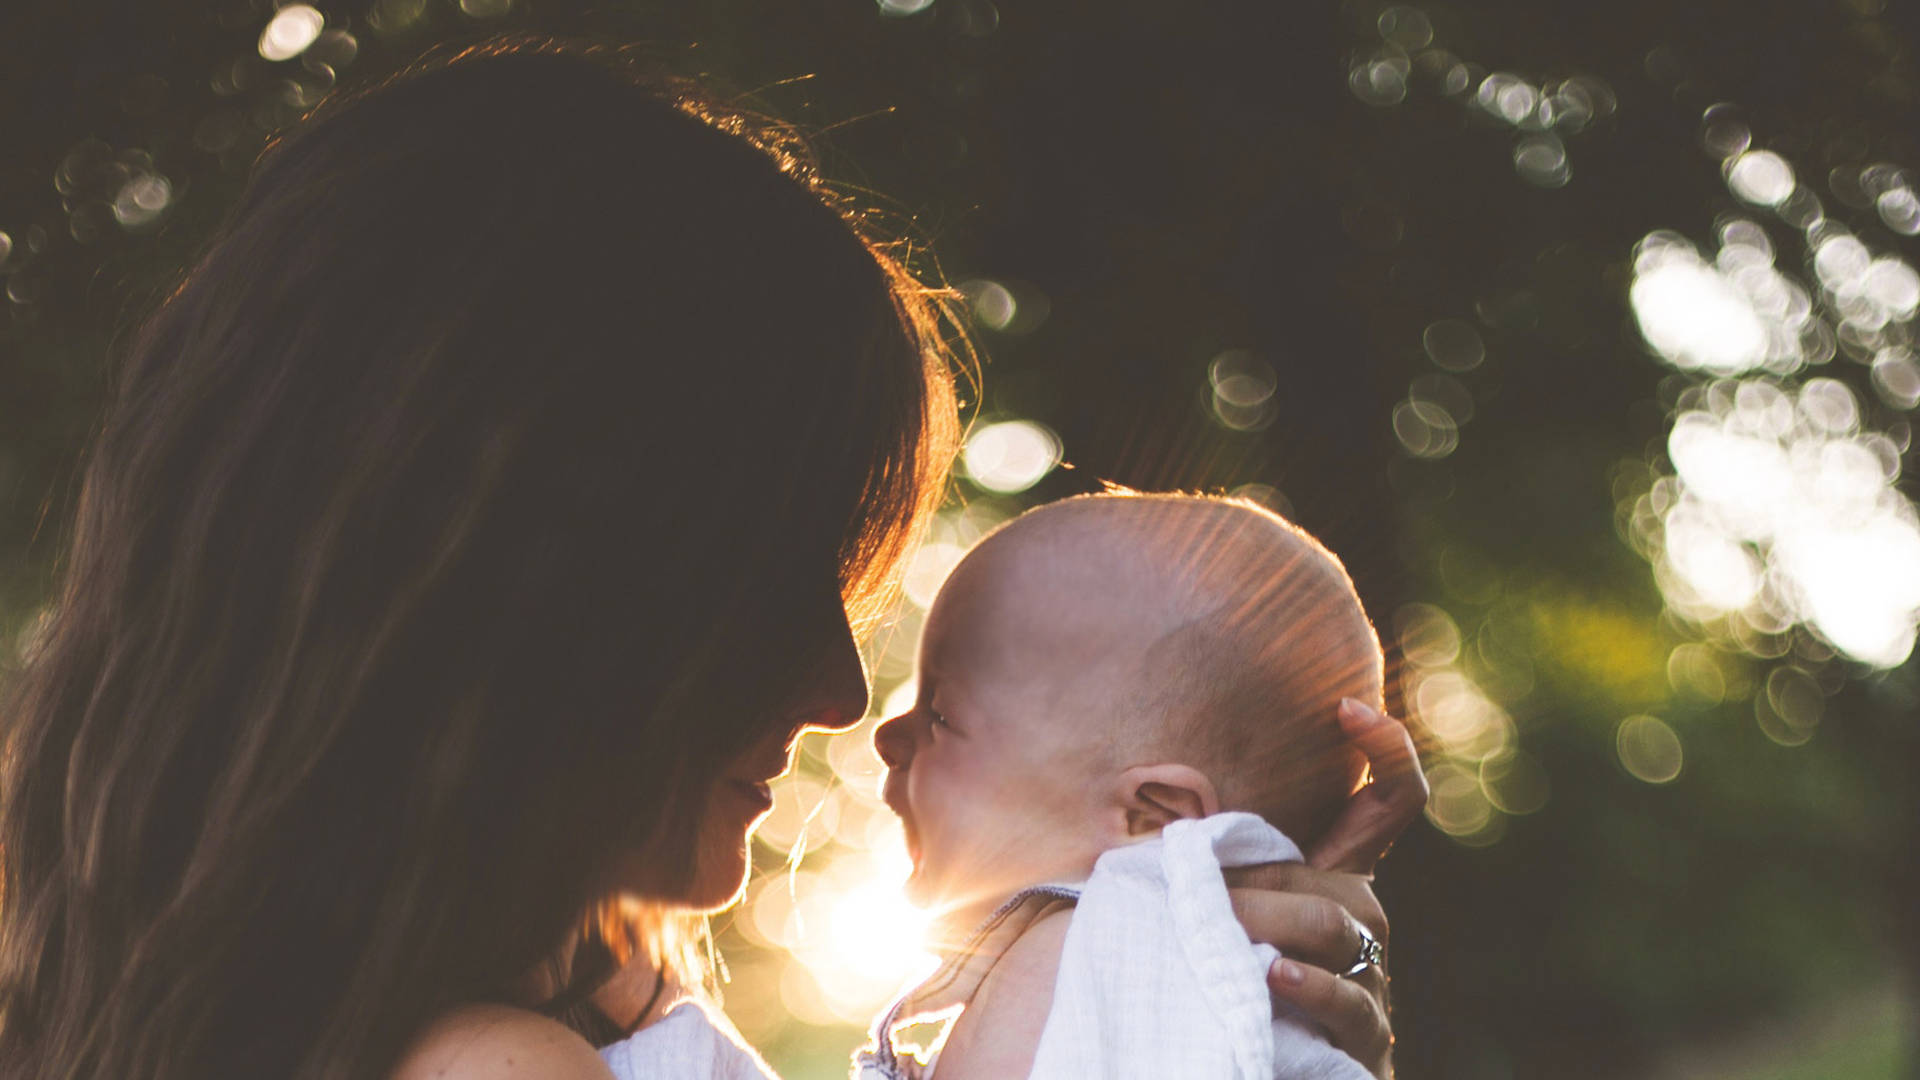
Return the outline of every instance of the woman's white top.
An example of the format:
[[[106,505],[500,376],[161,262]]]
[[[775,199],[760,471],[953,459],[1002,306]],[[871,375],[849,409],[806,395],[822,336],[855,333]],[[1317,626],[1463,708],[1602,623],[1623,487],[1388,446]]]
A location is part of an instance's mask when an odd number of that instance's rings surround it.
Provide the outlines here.
[[[602,1048],[598,1052],[618,1080],[779,1080],[757,1053],[747,1046],[724,1016],[694,999],[685,999],[673,1006],[662,1018],[625,1039]]]

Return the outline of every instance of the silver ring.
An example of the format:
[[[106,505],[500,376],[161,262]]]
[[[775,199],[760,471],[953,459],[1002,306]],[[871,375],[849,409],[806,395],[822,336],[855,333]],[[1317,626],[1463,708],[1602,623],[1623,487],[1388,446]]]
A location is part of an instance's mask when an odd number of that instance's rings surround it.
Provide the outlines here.
[[[1338,977],[1347,978],[1357,976],[1373,966],[1380,964],[1385,956],[1383,947],[1364,925],[1355,922],[1354,926],[1360,938],[1360,946],[1355,961],[1349,969],[1338,973]]]

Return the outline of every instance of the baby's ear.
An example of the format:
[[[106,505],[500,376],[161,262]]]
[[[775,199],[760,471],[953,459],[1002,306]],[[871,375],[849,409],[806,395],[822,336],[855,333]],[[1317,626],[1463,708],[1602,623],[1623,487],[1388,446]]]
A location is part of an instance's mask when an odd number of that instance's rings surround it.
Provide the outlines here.
[[[1219,811],[1219,802],[1213,784],[1198,770],[1182,764],[1156,764],[1130,767],[1120,774],[1117,793],[1123,810],[1127,836],[1138,836],[1156,832],[1176,820],[1211,816]]]

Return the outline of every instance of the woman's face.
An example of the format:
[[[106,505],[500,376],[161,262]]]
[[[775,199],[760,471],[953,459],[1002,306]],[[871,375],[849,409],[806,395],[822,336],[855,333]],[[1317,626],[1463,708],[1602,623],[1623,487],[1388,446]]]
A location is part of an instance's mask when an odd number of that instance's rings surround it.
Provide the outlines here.
[[[800,682],[767,718],[760,737],[737,753],[710,789],[701,819],[694,877],[684,902],[695,909],[716,910],[737,901],[749,870],[748,844],[751,831],[773,806],[769,783],[791,767],[793,749],[800,734],[808,730],[842,731],[859,722],[868,707],[868,685],[837,586],[825,593],[809,613],[806,632],[794,646],[815,653]]]

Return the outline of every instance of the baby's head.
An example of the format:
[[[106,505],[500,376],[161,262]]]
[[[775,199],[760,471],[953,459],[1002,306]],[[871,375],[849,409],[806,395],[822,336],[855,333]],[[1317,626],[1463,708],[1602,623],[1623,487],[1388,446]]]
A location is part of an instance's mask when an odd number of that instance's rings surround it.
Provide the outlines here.
[[[881,725],[875,743],[889,766],[886,799],[904,820],[916,868],[908,890],[916,901],[971,911],[1032,883],[1084,878],[1101,852],[1178,818],[1236,809],[1259,813],[1305,846],[1324,830],[1359,779],[1364,764],[1341,736],[1335,710],[1344,696],[1380,706],[1383,662],[1377,638],[1340,563],[1310,536],[1270,512],[1239,500],[1183,495],[1097,495],[1033,509],[986,538],[955,568],[928,614],[920,643],[919,694],[912,710]]]

